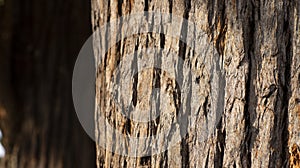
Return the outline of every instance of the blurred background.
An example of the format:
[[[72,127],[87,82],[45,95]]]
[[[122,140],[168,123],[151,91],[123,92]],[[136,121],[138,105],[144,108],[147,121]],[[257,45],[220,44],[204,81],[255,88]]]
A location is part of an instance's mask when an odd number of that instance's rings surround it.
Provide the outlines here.
[[[4,158],[0,158],[0,167],[7,167],[11,168],[18,167],[25,168],[46,167],[54,168],[64,167],[71,168],[84,167],[95,167],[95,144],[83,130],[78,120],[73,106],[72,97],[72,72],[78,54],[85,41],[91,35],[90,6],[90,0],[0,0],[0,128],[3,134],[3,138],[1,142],[5,148],[6,154]]]

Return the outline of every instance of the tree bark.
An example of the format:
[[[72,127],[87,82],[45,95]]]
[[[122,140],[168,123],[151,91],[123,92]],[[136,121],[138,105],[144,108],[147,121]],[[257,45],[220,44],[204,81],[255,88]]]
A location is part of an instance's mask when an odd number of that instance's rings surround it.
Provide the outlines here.
[[[215,1],[189,0],[130,0],[118,1],[92,0],[92,21],[95,32],[107,23],[122,16],[146,11],[165,12],[184,18],[197,24],[199,30],[206,35],[194,34],[195,30],[188,25],[184,24],[179,27],[181,38],[187,39],[191,34],[196,42],[200,42],[201,46],[192,48],[183,43],[181,39],[154,33],[142,33],[123,38],[119,41],[114,41],[118,36],[122,37],[126,31],[135,31],[128,29],[123,30],[122,24],[114,25],[123,33],[115,34],[108,30],[104,34],[94,33],[94,48],[97,72],[96,81],[96,118],[97,167],[277,167],[300,166],[299,154],[300,86],[300,5],[298,1],[271,1],[261,0],[247,1],[219,0]],[[173,122],[167,137],[171,139],[177,136],[181,137],[181,141],[164,152],[143,157],[131,157],[116,154],[110,151],[117,148],[129,152],[131,148],[118,144],[122,137],[111,135],[109,131],[101,131],[103,124],[99,119],[101,115],[105,116],[107,121],[116,129],[123,133],[124,137],[129,135],[134,137],[149,136],[164,131],[165,126],[181,117],[187,116],[187,121],[185,125]],[[132,121],[119,114],[122,110],[114,104],[116,98],[109,92],[115,89],[119,91],[118,100],[122,100],[126,103],[131,101],[134,107],[144,107],[149,109],[148,100],[156,100],[160,115],[156,123],[150,122],[146,124]],[[168,80],[168,76],[160,69],[154,69],[136,74],[136,68],[119,73],[129,79],[129,83],[117,83],[116,73],[123,60],[127,59],[126,55],[134,53],[131,59],[133,65],[137,64],[138,60],[146,57],[149,62],[159,62],[161,67],[172,65],[175,79]],[[166,26],[160,18],[152,18],[145,15],[144,20],[162,24],[161,28],[167,32],[179,28]],[[214,122],[215,128],[210,136],[202,141],[203,129],[210,127],[209,122]],[[159,53],[145,54],[142,49],[157,46],[161,48]],[[101,53],[108,39],[116,43],[106,54]],[[178,57],[168,63],[168,54],[171,49]],[[145,148],[151,155],[152,148],[141,143],[138,150]],[[212,120],[217,111],[221,111],[221,116],[219,120]],[[153,95],[152,91],[156,88],[160,88],[160,95]],[[178,105],[183,107],[183,112],[177,115]],[[166,137],[158,137],[164,144],[168,141]],[[181,128],[188,130],[186,135],[180,134]],[[180,59],[183,59],[183,67],[177,66]],[[181,81],[179,91],[175,81]],[[167,91],[171,92],[165,96],[159,96]],[[100,145],[103,141],[107,144],[106,148]],[[153,55],[160,54],[158,59]],[[151,25],[145,29],[151,30]],[[203,56],[208,62],[203,62]],[[189,75],[190,71],[196,75]]]

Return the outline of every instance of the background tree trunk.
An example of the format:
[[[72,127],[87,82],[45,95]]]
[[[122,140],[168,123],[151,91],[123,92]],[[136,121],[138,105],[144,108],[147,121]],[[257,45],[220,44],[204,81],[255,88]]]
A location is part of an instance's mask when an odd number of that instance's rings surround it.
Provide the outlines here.
[[[96,101],[97,105],[96,116],[96,124],[97,162],[98,167],[235,167],[285,167],[289,165],[289,158],[291,166],[300,165],[299,155],[300,87],[300,22],[299,18],[300,6],[299,1],[278,1],[256,0],[252,1],[218,0],[203,1],[199,0],[125,0],[121,1],[113,0],[92,0],[92,22],[95,31],[106,23],[123,15],[146,11],[167,12],[180,16],[198,24],[201,31],[205,32],[208,38],[194,34],[196,40],[201,41],[202,49],[195,52],[177,39],[159,34],[151,33],[134,35],[121,40],[103,56],[100,52],[103,39],[116,36],[108,30],[105,37],[95,33],[94,47],[97,63]],[[162,49],[161,62],[163,67],[168,55],[164,53],[172,48],[178,57],[184,59],[184,65],[197,74],[195,79],[175,66],[178,59],[173,60],[174,68],[177,77],[183,75],[181,106],[185,108],[192,107],[191,111],[185,109],[182,115],[188,116],[188,134],[182,137],[182,141],[165,152],[147,157],[135,157],[121,156],[110,152],[109,148],[123,148],[118,145],[119,138],[109,139],[109,132],[100,132],[101,124],[99,118],[102,112],[114,127],[133,136],[149,136],[156,132],[162,131],[165,125],[181,116],[172,115],[170,120],[165,119],[167,115],[176,112],[178,92],[174,86],[166,100],[160,101],[160,97],[151,97],[152,88],[159,87],[162,93],[168,83],[166,76],[159,70],[154,70],[136,75],[132,72],[127,72],[131,87],[122,90],[117,84],[113,73],[126,54],[133,53],[137,55],[132,61],[144,56],[140,49],[159,45]],[[148,99],[154,98],[160,102],[158,109],[161,113],[157,125],[136,123],[118,115],[120,110],[112,104],[114,97],[108,94],[111,89],[118,87],[121,99],[130,99],[135,106],[148,106],[140,95],[145,94]],[[216,108],[222,109],[222,116],[211,136],[203,141],[199,141],[203,130]],[[205,64],[201,64],[201,53],[206,53],[206,59],[215,61],[219,65],[212,70]],[[214,84],[226,87],[217,89],[217,104],[211,100],[215,97],[213,88]],[[104,149],[99,145],[100,141],[114,141]],[[175,131],[168,134],[172,138],[181,134]],[[153,22],[161,22],[156,18],[144,18]],[[187,25],[182,25],[181,30],[190,29]],[[186,95],[192,95],[193,102],[187,99]],[[175,101],[170,101],[167,108],[163,108],[169,99]],[[180,127],[185,126],[173,124],[171,128]],[[173,29],[168,27],[161,27],[168,31]],[[150,56],[149,62],[157,60]],[[187,34],[180,34],[186,38]]]
[[[6,149],[7,154],[4,159],[0,159],[0,167],[7,167],[12,168],[19,167],[23,168],[48,167],[96,167],[95,160],[95,148],[94,144],[80,126],[73,107],[71,87],[72,73],[74,64],[80,49],[84,42],[91,33],[90,26],[90,2],[82,0],[51,1],[31,0],[27,1],[11,0],[1,1],[0,8],[0,48],[1,52],[0,57],[0,128],[4,134],[3,143]]]

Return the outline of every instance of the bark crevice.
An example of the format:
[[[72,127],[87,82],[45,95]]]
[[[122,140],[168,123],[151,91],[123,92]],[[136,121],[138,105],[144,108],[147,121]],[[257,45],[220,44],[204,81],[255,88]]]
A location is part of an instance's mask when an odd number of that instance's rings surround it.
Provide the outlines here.
[[[285,14],[286,16],[284,18],[285,20],[283,24],[283,31],[285,35],[286,39],[285,38],[286,43],[285,50],[286,58],[284,58],[286,63],[285,64],[284,79],[285,82],[282,84],[283,94],[282,99],[283,105],[282,110],[283,112],[282,117],[282,121],[280,126],[282,129],[282,133],[281,138],[283,150],[281,154],[282,166],[287,167],[289,163],[288,164],[289,156],[289,151],[288,147],[289,147],[288,143],[289,139],[288,140],[289,134],[288,126],[289,124],[289,119],[288,115],[289,113],[289,109],[288,105],[290,104],[291,94],[291,73],[292,59],[293,47],[292,43],[293,39],[292,33],[293,35],[293,25],[294,17],[292,12],[293,10],[293,6],[291,2],[285,2],[287,3],[285,9]],[[282,43],[278,40],[278,44]]]

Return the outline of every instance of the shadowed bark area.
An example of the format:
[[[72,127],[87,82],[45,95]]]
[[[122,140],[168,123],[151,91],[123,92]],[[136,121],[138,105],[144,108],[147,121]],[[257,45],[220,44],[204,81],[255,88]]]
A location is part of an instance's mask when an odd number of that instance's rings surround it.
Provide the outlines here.
[[[91,33],[90,27],[90,2],[82,0],[53,1],[39,0],[20,1],[20,0],[6,0],[0,7],[1,50],[0,59],[0,121],[0,127],[4,134],[3,142],[7,153],[4,159],[0,159],[0,167],[8,167],[12,168],[19,167],[23,168],[44,167],[95,167],[95,147],[92,141],[83,130],[77,118],[73,107],[72,96],[72,75],[73,67],[79,51],[84,42]]]
[[[97,167],[276,167],[299,166],[299,102],[300,75],[299,20],[300,6],[298,1],[276,1],[257,0],[253,1],[221,0],[149,0],[118,1],[92,0],[92,22],[95,31],[106,23],[127,14],[139,13],[144,11],[169,12],[197,24],[197,28],[193,25],[183,24],[178,27],[168,25],[168,21],[146,15],[142,19],[160,25],[163,32],[173,32],[179,28],[181,39],[155,33],[144,33],[132,35],[116,42],[115,40],[134,29],[127,29],[120,23],[114,24],[121,33],[117,34],[109,29],[103,34],[97,32],[94,36],[94,47],[97,71],[96,94],[96,123]],[[181,137],[182,141],[174,145],[164,152],[157,154],[152,154],[154,146],[149,146],[142,142],[138,143],[138,150],[144,150],[153,155],[145,157],[135,157],[121,156],[110,151],[116,149],[130,153],[130,147],[120,143],[124,137],[129,135],[134,137],[149,136],[164,131],[170,125],[170,130],[167,135],[154,137],[163,144],[177,137]],[[114,104],[116,101],[122,104],[132,104],[129,109],[141,107],[160,114],[155,122],[141,123],[130,120],[119,114],[125,110]],[[145,59],[151,64],[157,62],[161,68],[170,66],[176,77],[171,78],[162,70],[152,69],[137,73],[139,61]],[[123,137],[112,134],[108,130],[100,132],[103,122],[99,119],[101,115],[106,117],[111,126],[123,133]],[[131,65],[138,65],[128,70],[118,72],[123,60],[128,60]],[[107,40],[117,44],[110,48],[104,55],[102,51],[108,44]],[[153,48],[158,46],[162,47],[153,53],[143,52],[144,48]],[[193,35],[194,42],[189,46],[182,41]],[[187,124],[181,124],[176,122],[187,115]],[[205,131],[209,131],[212,126],[214,128],[208,137],[203,136]],[[109,92],[115,89],[119,91],[117,98]],[[157,102],[154,109],[148,104],[149,100]],[[152,31],[153,27],[149,24],[142,28]],[[171,52],[178,56],[169,61]],[[159,94],[153,94],[153,89],[160,88]],[[221,112],[220,119],[215,119],[216,112]],[[118,83],[117,78],[130,82]],[[107,145],[105,149],[100,143],[105,141]],[[187,134],[182,134],[182,129],[188,129]],[[183,65],[178,65],[179,59],[183,59]],[[178,106],[183,108],[182,112],[178,113]],[[131,53],[131,57],[126,56]]]

